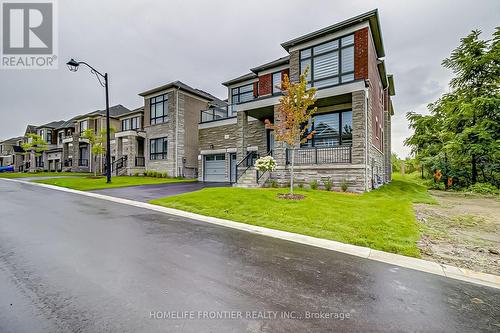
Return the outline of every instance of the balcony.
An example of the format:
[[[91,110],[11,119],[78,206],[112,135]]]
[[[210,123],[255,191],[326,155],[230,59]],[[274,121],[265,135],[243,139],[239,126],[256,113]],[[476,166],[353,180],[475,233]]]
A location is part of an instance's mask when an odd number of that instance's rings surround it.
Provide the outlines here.
[[[352,159],[352,151],[351,146],[339,146],[335,147],[323,147],[301,148],[295,149],[295,154],[294,165],[328,164],[347,163],[351,163]],[[292,151],[289,149],[287,149],[286,154],[286,164],[291,164],[292,155]]]
[[[206,110],[202,110],[200,114],[200,123],[204,123],[221,120],[235,117],[236,115],[235,109],[235,105],[228,105],[223,107],[216,106],[218,107],[213,107]]]

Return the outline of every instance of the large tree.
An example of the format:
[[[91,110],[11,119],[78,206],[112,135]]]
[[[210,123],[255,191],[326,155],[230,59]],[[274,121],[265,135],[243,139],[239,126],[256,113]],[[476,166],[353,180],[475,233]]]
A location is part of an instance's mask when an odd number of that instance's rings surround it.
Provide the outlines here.
[[[404,142],[412,148],[418,160],[429,169],[441,169],[445,178],[452,177],[464,185],[481,181],[499,185],[500,165],[499,161],[500,157],[500,28],[497,28],[491,40],[480,40],[481,32],[476,30],[461,40],[461,44],[443,62],[443,66],[452,70],[454,76],[450,82],[451,91],[429,106],[430,115],[421,115],[410,112],[407,117],[414,134]]]

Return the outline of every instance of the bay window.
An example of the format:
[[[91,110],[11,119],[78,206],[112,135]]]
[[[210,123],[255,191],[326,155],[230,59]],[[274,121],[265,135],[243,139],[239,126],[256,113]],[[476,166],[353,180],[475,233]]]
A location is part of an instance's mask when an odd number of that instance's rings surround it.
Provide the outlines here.
[[[321,88],[328,87],[354,80],[354,35],[350,35],[309,48],[300,51],[300,71],[302,74],[308,66],[309,70],[307,77],[308,87],[313,86],[317,88]]]

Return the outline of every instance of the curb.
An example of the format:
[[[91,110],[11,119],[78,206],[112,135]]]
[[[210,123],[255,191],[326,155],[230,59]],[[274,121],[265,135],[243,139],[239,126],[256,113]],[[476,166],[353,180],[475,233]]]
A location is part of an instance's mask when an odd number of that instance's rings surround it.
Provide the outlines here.
[[[500,276],[486,273],[477,272],[470,270],[448,265],[381,251],[365,247],[348,244],[330,240],[262,227],[198,214],[137,201],[77,190],[51,185],[13,179],[4,178],[0,178],[2,180],[36,186],[85,196],[137,207],[186,218],[240,230],[266,236],[285,240],[339,252],[402,267],[433,274],[490,287],[500,289]]]

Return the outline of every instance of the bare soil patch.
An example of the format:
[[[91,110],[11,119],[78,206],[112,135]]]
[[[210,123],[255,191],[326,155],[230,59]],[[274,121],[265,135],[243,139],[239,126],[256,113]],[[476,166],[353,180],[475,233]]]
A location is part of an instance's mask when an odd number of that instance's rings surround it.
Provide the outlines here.
[[[421,232],[421,238],[418,244],[423,259],[431,260],[436,262],[493,274],[500,275],[500,199],[496,197],[488,197],[477,195],[439,191],[430,191],[439,204],[435,205],[416,204],[415,209]]]

